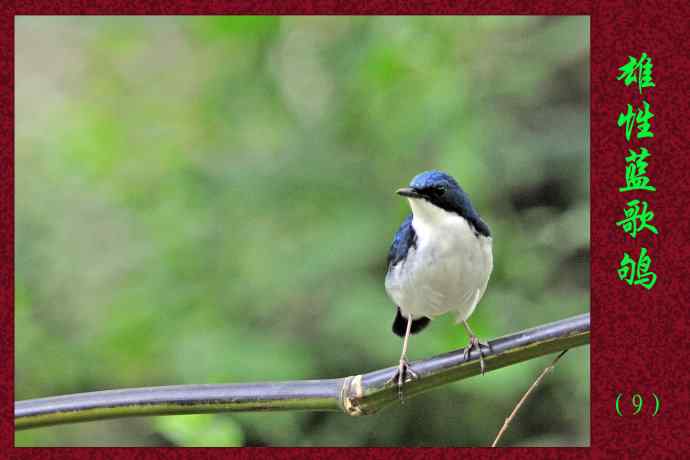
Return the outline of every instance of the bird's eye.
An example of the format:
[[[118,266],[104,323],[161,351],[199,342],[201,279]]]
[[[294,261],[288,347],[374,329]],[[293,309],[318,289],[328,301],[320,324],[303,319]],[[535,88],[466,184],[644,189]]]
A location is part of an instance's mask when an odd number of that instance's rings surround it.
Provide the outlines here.
[[[434,187],[434,192],[439,195],[441,195],[445,193],[447,189],[446,186],[441,185],[439,186]]]

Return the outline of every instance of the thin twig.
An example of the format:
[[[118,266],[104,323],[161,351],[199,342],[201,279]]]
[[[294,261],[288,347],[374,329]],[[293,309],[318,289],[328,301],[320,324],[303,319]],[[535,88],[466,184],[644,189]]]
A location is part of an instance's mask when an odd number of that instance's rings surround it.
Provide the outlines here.
[[[311,410],[322,411],[342,411],[352,416],[373,414],[385,407],[397,402],[397,386],[388,383],[398,366],[342,378],[333,379],[202,385],[185,385],[109,390],[21,401],[15,402],[15,430],[60,424],[121,417],[243,411]],[[588,313],[511,334],[491,341],[491,352],[483,352],[487,372],[566,349],[589,344],[590,317]],[[402,387],[406,399],[424,392],[480,373],[479,354],[475,349],[467,358],[462,348],[448,353],[409,363],[419,377],[407,383]]]
[[[558,360],[569,350],[567,349],[561,352],[552,362],[550,365],[545,368],[517,404],[511,414],[505,421],[502,427],[498,433],[491,447],[496,447],[498,442],[512,421],[516,414],[529,396],[547,374],[553,370]]]

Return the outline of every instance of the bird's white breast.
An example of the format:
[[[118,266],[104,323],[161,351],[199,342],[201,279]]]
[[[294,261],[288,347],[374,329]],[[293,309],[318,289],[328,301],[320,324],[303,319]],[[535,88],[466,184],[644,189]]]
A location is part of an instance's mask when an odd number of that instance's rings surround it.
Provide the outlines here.
[[[456,312],[458,321],[463,321],[470,316],[485,291],[492,269],[492,247],[491,238],[476,234],[467,221],[458,215],[439,208],[424,200],[410,199],[413,216],[412,224],[417,236],[416,247],[410,248],[407,257],[391,269],[386,278],[386,291],[405,316],[412,314],[414,319],[422,316],[433,317],[449,312]]]

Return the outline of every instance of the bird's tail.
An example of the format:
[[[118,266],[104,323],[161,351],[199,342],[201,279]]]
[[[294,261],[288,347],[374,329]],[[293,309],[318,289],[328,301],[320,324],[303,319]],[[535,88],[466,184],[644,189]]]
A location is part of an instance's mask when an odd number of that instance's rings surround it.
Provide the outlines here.
[[[396,316],[394,322],[392,326],[392,330],[397,336],[404,337],[406,332],[408,319],[403,316],[399,308],[397,308]],[[430,318],[426,317],[421,317],[412,321],[411,330],[411,334],[415,334],[425,328],[430,322]]]

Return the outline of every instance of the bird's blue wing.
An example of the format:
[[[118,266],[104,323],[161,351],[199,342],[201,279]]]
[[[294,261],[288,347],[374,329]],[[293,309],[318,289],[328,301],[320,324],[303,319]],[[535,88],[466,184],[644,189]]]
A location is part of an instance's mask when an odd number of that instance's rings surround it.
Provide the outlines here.
[[[389,251],[388,258],[388,273],[395,266],[407,257],[409,250],[417,245],[417,236],[412,224],[412,215],[409,215],[403,222],[397,232]],[[395,319],[392,326],[392,331],[400,337],[404,337],[408,324],[408,319],[403,317],[401,311],[400,306],[397,306]],[[414,334],[425,328],[429,324],[430,319],[426,317],[420,317],[418,318],[413,318],[411,325],[410,333]]]
[[[412,215],[410,214],[403,222],[397,232],[389,250],[388,259],[388,266],[387,270],[389,270],[406,257],[408,252],[411,247],[416,247],[417,237],[414,229],[412,226]]]

